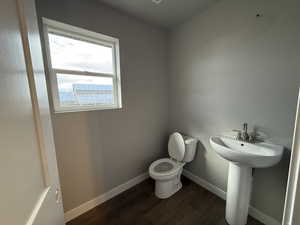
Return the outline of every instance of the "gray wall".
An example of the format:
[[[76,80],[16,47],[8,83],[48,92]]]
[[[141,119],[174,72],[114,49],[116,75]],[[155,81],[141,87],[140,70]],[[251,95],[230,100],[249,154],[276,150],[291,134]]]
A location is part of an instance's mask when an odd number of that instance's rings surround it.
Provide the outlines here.
[[[52,115],[57,155],[65,212],[73,208],[142,173],[147,171],[149,164],[166,152],[165,148],[167,139],[168,117],[167,99],[166,35],[164,31],[138,21],[95,1],[79,0],[37,0],[37,10],[40,17],[45,17],[115,37],[120,38],[121,69],[123,109],[72,113],[54,114]]]
[[[77,0],[38,0],[37,5],[39,15],[116,37],[120,39],[121,51],[122,89],[124,108],[120,110],[111,110],[88,112],[57,114],[52,115],[65,210],[71,209],[126,181],[147,170],[149,164],[155,159],[166,153],[166,144],[168,131],[178,130],[199,138],[200,143],[195,161],[187,166],[190,171],[223,189],[226,190],[228,163],[214,153],[208,143],[209,137],[234,128],[239,128],[244,121],[256,126],[269,135],[273,142],[287,146],[286,154],[280,164],[268,169],[257,169],[254,178],[254,186],[251,204],[266,214],[281,220],[283,206],[294,120],[300,73],[300,15],[298,11],[300,4],[295,0],[256,0],[252,1],[240,0],[223,0],[170,33],[168,40],[165,31],[136,20],[95,1]],[[264,17],[256,18],[256,13],[262,13]]]
[[[216,155],[211,148],[208,141],[211,135],[216,135],[233,128],[241,128],[242,122],[248,122],[251,126],[256,125],[263,131],[269,135],[273,142],[281,144],[289,148],[291,147],[298,89],[300,82],[300,2],[296,0],[223,0],[183,25],[176,28],[171,34],[169,57],[170,73],[170,94],[171,98],[170,115],[170,130],[178,130],[199,138],[201,142],[196,158],[187,168],[193,173],[225,190],[227,181],[228,163]],[[266,169],[257,169],[254,178],[254,186],[251,204],[263,212],[281,221],[288,169],[289,149],[279,165]],[[264,17],[256,18],[256,13],[262,13]]]

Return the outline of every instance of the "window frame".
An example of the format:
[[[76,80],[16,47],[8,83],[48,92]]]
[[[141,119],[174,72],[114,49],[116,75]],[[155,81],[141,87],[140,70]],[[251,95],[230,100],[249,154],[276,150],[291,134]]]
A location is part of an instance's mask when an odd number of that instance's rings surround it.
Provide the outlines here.
[[[109,36],[87,30],[70,25],[45,18],[42,18],[47,62],[49,74],[50,86],[54,110],[55,113],[77,112],[84,111],[102,110],[115,109],[122,109],[121,83],[120,62],[119,39]],[[62,69],[53,68],[51,61],[49,39],[48,32],[52,33],[82,41],[98,44],[112,48],[113,60],[113,72],[112,74],[96,72]],[[90,106],[85,106],[81,105],[75,106],[69,106],[65,107],[60,105],[59,94],[57,80],[57,74],[61,74],[78,75],[87,76],[108,77],[112,78],[113,82],[113,90],[114,104],[102,104]]]

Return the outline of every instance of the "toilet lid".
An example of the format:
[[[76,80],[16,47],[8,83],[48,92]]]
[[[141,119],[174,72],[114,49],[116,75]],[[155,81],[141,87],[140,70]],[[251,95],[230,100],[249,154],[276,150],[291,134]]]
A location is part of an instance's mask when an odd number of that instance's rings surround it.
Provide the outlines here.
[[[177,132],[176,132],[171,135],[170,135],[168,144],[168,148],[169,156],[174,159],[178,161],[182,161],[184,157],[185,153],[185,145],[184,140],[182,136],[182,135]]]

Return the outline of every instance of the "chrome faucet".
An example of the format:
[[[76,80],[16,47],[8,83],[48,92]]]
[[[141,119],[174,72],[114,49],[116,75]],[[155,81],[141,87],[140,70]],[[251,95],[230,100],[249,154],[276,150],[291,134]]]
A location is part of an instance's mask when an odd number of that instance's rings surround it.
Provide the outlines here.
[[[233,131],[237,132],[236,139],[242,141],[253,143],[257,141],[257,135],[255,131],[251,132],[249,135],[248,130],[248,125],[247,123],[243,123],[243,129],[241,130],[234,129]]]
[[[249,139],[248,129],[248,125],[249,124],[245,123],[243,125],[243,130],[241,136],[243,141],[248,141]]]

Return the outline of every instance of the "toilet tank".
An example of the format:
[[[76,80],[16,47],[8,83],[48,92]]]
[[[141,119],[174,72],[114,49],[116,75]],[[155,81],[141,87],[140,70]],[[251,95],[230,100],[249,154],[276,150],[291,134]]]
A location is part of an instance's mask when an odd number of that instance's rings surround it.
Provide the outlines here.
[[[197,144],[198,140],[192,137],[187,136],[183,136],[185,144],[185,153],[184,157],[183,162],[190,162],[194,159],[197,146]]]

